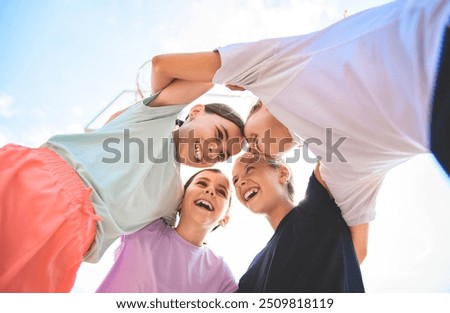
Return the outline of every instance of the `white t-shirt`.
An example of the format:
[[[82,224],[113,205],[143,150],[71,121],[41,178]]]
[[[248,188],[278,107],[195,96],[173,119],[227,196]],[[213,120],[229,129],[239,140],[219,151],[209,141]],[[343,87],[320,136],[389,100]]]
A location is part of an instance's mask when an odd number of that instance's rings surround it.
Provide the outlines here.
[[[95,241],[84,261],[97,262],[109,246],[121,235],[131,233],[162,216],[171,224],[175,224],[176,209],[182,198],[183,190],[178,163],[175,159],[175,147],[172,141],[172,134],[177,116],[185,106],[183,105],[156,107],[147,106],[155,98],[153,96],[135,104],[103,127],[93,132],[68,135],[59,135],[51,137],[44,145],[61,155],[76,171],[87,187],[92,187],[91,200],[97,215],[103,218],[98,224]]]
[[[123,236],[121,243],[115,253],[115,263],[97,290],[102,293],[134,292],[173,293],[205,293],[234,292],[237,288],[237,284],[230,269],[221,257],[216,256],[212,250],[205,246],[201,247],[196,246],[182,238],[174,229],[162,220],[158,220],[132,234]]]
[[[371,221],[375,216],[375,199],[387,170],[418,154],[429,152],[429,129],[433,89],[445,26],[448,22],[450,13],[450,0],[432,0],[420,1],[412,0],[407,1],[397,1],[353,15],[323,30],[311,34],[292,37],[268,39],[256,42],[236,44],[218,48],[223,63],[212,80],[216,83],[239,85],[251,91],[262,100],[275,117],[288,127],[295,140],[311,142],[307,147],[317,156],[322,157],[321,173],[343,214],[344,219],[351,226]],[[326,128],[331,128],[331,136],[327,133]]]

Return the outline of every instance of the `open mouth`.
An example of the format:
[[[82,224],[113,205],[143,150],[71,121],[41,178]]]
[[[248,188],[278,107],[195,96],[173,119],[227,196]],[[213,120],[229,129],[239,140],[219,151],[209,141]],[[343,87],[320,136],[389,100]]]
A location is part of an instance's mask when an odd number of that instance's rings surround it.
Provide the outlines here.
[[[259,188],[255,187],[252,188],[245,192],[243,198],[244,196],[245,201],[248,201],[254,197],[259,192]]]
[[[194,156],[196,161],[199,162],[202,160],[202,153],[200,145],[199,141],[198,143],[197,141],[194,145]]]
[[[205,200],[202,199],[195,201],[195,204],[200,207],[202,207],[208,210],[209,211],[214,211],[214,209],[210,202],[209,202]]]

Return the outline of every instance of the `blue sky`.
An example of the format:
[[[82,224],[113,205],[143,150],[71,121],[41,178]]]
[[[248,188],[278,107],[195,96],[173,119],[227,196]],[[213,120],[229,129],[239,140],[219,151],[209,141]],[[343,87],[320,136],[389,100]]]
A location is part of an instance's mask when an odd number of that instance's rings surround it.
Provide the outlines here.
[[[41,0],[0,1],[0,147],[9,142],[37,147],[54,134],[80,132],[113,99],[124,89],[133,89],[137,72],[140,66],[154,55],[161,53],[211,50],[220,45],[279,36],[289,36],[318,30],[342,18],[345,9],[351,14],[366,8],[389,2],[384,0],[347,1],[321,0],[255,0],[249,1],[193,0],[189,1],[125,0],[100,1],[76,0],[49,1]],[[450,183],[431,156],[425,155],[416,158],[392,171],[388,176],[380,193],[377,219],[372,223],[368,257],[362,267],[367,291],[405,291],[450,291],[450,254],[447,250],[450,233],[446,228],[450,224],[449,193]],[[253,257],[269,238],[271,231],[266,221],[250,214],[244,208],[237,206],[229,228],[210,239],[219,253],[223,254],[237,276],[241,275]],[[111,264],[113,256],[109,253],[101,263],[94,265],[83,264],[74,292],[92,292]],[[299,199],[312,169],[311,165],[300,162],[294,166]]]

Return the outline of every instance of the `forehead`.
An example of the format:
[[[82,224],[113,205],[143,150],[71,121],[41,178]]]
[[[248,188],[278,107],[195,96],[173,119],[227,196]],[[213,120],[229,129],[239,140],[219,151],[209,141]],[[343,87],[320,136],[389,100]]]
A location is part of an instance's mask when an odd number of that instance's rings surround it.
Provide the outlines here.
[[[255,131],[255,129],[259,129],[260,128],[265,129],[263,130],[270,128],[262,122],[266,121],[265,120],[271,116],[271,113],[263,106],[247,118],[247,119],[244,126],[244,132],[246,136],[248,136],[250,132]]]
[[[240,172],[245,170],[245,168],[251,165],[253,167],[258,168],[263,167],[267,165],[267,161],[260,155],[255,155],[250,153],[246,153],[235,161],[233,168],[233,174],[235,174],[240,173]]]

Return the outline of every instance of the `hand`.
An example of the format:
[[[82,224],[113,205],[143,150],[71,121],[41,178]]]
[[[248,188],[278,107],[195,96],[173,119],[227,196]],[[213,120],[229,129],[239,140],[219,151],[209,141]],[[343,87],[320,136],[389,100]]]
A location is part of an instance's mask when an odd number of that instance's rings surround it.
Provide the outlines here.
[[[235,90],[242,91],[246,90],[245,88],[235,85],[229,84],[225,84],[227,85],[225,86],[231,90]]]

